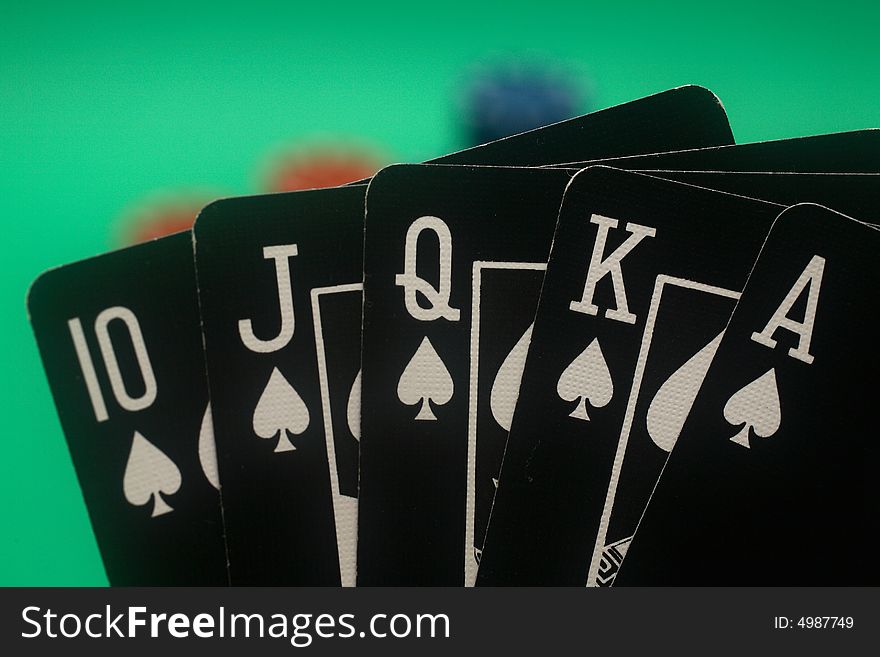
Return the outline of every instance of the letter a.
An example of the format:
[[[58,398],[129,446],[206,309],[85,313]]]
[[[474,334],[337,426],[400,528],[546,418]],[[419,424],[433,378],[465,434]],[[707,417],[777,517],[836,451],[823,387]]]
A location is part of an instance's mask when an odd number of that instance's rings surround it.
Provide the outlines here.
[[[750,339],[771,349],[776,347],[777,343],[773,336],[777,329],[782,327],[800,336],[797,348],[789,348],[789,355],[810,365],[815,358],[809,352],[818,300],[826,260],[818,255],[814,255],[769,321],[761,333],[754,332]],[[787,316],[793,306],[808,285],[809,289],[803,322],[797,322]]]

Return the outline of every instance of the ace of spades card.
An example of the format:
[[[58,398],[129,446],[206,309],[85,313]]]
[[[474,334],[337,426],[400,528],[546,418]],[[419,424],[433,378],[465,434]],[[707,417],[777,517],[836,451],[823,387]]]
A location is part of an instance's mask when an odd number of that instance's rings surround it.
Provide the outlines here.
[[[228,582],[212,424],[204,372],[190,234],[186,232],[50,270],[35,281],[27,298],[31,321],[109,581],[113,586],[224,585]]]
[[[423,165],[400,165],[387,168],[375,177],[367,193],[362,367],[361,470],[359,509],[358,585],[472,585],[512,413],[560,200],[572,173],[560,170]]]
[[[689,405],[768,229],[781,206],[604,167],[592,167],[577,174],[566,190],[545,278],[478,576],[478,585],[580,585],[600,583],[603,554],[612,565],[623,557],[641,511],[677,436],[679,417],[666,414],[670,405]],[[656,385],[660,398],[646,418],[644,389]],[[614,504],[619,486],[626,486],[626,505]]]
[[[209,206],[195,223],[195,246],[207,365],[224,493],[224,506],[231,579],[234,584],[354,584],[360,423],[360,328],[362,295],[364,185],[343,188],[223,200]],[[732,142],[724,111],[713,94],[699,87],[684,87],[440,158],[450,162],[543,164],[579,156],[590,157]],[[420,352],[420,361],[433,358],[427,347]],[[435,399],[442,399],[444,382],[439,381]]]
[[[786,209],[774,223],[720,343],[702,389],[658,483],[617,578],[616,585],[876,585],[880,579],[875,547],[880,531],[880,495],[876,475],[880,460],[875,424],[876,320],[878,308],[875,292],[880,281],[877,259],[880,237],[876,229],[816,205],[806,204]]]

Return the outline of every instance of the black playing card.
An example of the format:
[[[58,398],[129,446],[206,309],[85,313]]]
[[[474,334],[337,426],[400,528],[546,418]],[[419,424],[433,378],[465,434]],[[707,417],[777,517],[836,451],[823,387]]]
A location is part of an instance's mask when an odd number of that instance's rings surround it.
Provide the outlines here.
[[[788,205],[804,202],[814,202],[872,223],[880,222],[880,174],[865,173],[861,174],[764,172],[760,173],[687,171],[649,171],[651,175],[723,191]]]
[[[372,181],[367,196],[364,249],[363,395],[358,547],[358,585],[459,585],[473,583],[482,535],[489,512],[541,282],[562,195],[571,173],[563,170],[422,165],[399,165],[382,170]]]
[[[326,405],[330,382],[319,377],[329,359],[335,365],[332,388],[344,405],[357,377],[358,333],[347,330],[358,325],[360,298],[357,270],[361,257],[363,187],[350,187],[219,201],[204,209],[194,228],[206,355],[224,500],[231,579],[234,584],[339,585],[340,557],[345,558],[345,545],[337,546],[337,525],[354,524],[357,442],[343,414]],[[315,319],[320,319],[320,334],[315,329]]]
[[[876,334],[879,234],[872,228],[815,205],[799,205],[785,211],[775,222],[727,328],[700,393],[660,479],[617,580],[617,584],[842,585],[876,585],[880,578],[875,546],[880,528],[880,494],[876,477],[880,456],[875,430],[877,352],[872,347]]]
[[[602,164],[628,170],[654,170],[661,169],[759,172],[763,171],[875,173],[880,171],[880,128],[769,141],[650,154],[618,157],[589,161],[580,160],[571,164],[561,164],[552,166],[581,168],[590,164]]]
[[[591,159],[619,157],[657,151],[664,148],[685,149],[734,144],[726,114],[719,99],[711,92],[701,86],[687,85],[636,100],[435,159],[432,163],[455,164],[476,164],[506,166],[533,166],[569,161],[583,161]]]
[[[357,480],[361,301],[364,186],[354,185],[347,188],[225,200],[213,204],[200,215],[195,228],[195,245],[207,364],[217,440],[232,581],[236,584],[353,584]],[[712,93],[697,87],[685,87],[441,158],[443,162],[517,163],[542,164],[576,156],[593,157],[691,145],[728,143],[732,140],[723,111]],[[284,331],[279,313],[279,274],[289,311]],[[289,400],[277,406],[259,401],[275,396]],[[253,337],[249,348],[242,338],[242,330]],[[286,423],[267,420],[287,413]],[[298,408],[296,422],[285,409]]]
[[[190,233],[186,232],[48,271],[36,280],[29,293],[28,304],[32,325],[110,583],[114,585],[226,585],[227,577],[216,463],[201,342]]]
[[[639,516],[630,517],[631,499],[647,498],[677,433],[665,422],[660,431],[644,429],[641,388],[654,382],[644,376],[648,365],[668,376],[689,362],[687,385],[672,384],[674,394],[686,399],[731,311],[769,227],[781,206],[618,170],[595,166],[576,175],[566,191],[545,278],[478,577],[479,585],[516,584],[582,585],[599,581],[604,547],[612,561],[625,550]],[[629,505],[614,505],[617,485],[634,485],[647,485],[647,492],[627,490]],[[654,350],[652,336],[665,323],[674,334]]]

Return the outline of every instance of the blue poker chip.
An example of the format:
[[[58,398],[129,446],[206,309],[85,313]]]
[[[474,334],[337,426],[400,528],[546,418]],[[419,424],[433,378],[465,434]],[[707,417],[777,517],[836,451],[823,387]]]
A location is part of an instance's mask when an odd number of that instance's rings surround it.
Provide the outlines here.
[[[476,76],[466,90],[464,98],[463,117],[469,142],[473,145],[484,143],[564,120],[582,113],[583,94],[581,85],[571,76],[558,69],[536,66],[514,66],[493,69]]]

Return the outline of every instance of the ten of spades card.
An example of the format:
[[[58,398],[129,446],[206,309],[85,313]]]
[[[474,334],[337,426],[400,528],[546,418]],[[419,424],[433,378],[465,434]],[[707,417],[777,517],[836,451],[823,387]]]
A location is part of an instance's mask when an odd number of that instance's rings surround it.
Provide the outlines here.
[[[48,271],[35,281],[27,298],[31,321],[109,581],[113,585],[226,585],[227,573],[212,422],[205,379],[190,233],[182,233]]]

